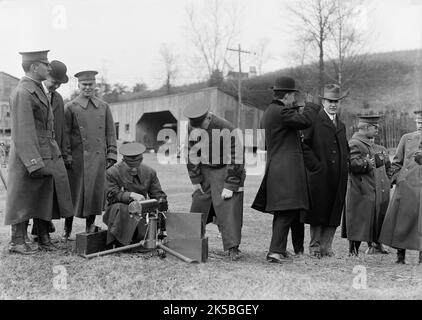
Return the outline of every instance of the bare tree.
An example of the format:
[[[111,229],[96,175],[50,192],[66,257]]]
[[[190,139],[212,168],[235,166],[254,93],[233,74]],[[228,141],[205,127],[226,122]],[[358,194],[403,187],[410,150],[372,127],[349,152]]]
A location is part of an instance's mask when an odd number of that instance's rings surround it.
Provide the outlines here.
[[[227,49],[231,43],[235,40],[239,32],[240,16],[241,10],[238,1],[206,0],[201,1],[202,8],[198,9],[192,2],[186,9],[188,20],[190,39],[197,50],[201,59],[207,70],[209,78],[217,70],[223,72],[225,71],[226,63]],[[195,4],[197,5],[199,1],[195,0]]]
[[[330,31],[330,49],[327,54],[332,66],[332,72],[326,72],[327,76],[338,84],[341,88],[349,86],[356,76],[362,72],[366,59],[366,52],[367,42],[363,36],[363,34],[356,25],[359,18],[360,12],[361,0],[337,0],[335,16],[336,14],[336,19]]]
[[[176,77],[178,71],[177,64],[177,60],[178,58],[174,53],[168,44],[162,44],[160,49],[160,53],[164,67],[166,79],[165,82],[165,86],[167,94],[171,94],[171,86]]]
[[[267,38],[264,38],[260,39],[257,45],[255,50],[254,50],[256,54],[256,58],[257,70],[259,76],[263,73],[263,67],[265,63],[269,61],[272,57],[270,53],[268,51],[268,46],[270,42],[271,41]]]
[[[319,92],[322,93],[323,87],[325,80],[325,50],[331,34],[331,31],[336,20],[337,0],[301,0],[296,2],[288,8],[299,21],[295,26],[295,31],[298,31],[298,37],[318,51],[319,57],[319,80],[318,82]]]

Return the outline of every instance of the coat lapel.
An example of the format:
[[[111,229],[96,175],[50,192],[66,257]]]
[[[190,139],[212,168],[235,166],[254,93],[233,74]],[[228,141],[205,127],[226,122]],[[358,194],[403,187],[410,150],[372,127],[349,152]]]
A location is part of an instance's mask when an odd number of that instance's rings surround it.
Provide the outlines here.
[[[53,112],[55,112],[55,111],[57,107],[57,103],[55,103],[56,95],[56,93],[55,92],[51,92],[51,107]]]
[[[336,131],[336,128],[331,120],[328,116],[323,107],[322,107],[319,113],[319,115],[322,120],[323,124],[329,127],[333,130]]]
[[[26,88],[29,92],[34,93],[43,104],[49,109],[50,107],[47,97],[45,93],[41,88],[41,87],[36,84],[35,81],[32,80],[26,77],[23,77],[21,81],[22,86]]]

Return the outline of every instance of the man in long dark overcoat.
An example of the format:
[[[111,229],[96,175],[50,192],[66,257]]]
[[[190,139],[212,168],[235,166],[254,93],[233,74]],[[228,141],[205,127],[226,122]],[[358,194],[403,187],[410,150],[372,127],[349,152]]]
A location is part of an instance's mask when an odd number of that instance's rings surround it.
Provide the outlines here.
[[[312,126],[303,131],[304,139],[305,162],[307,169],[311,203],[311,209],[306,212],[303,221],[310,225],[310,238],[309,251],[312,256],[320,257],[334,255],[332,244],[336,229],[340,224],[346,191],[348,173],[347,169],[349,153],[345,125],[337,116],[338,102],[345,97],[340,92],[339,86],[332,84],[324,86],[324,92],[321,98],[322,106]]]
[[[264,212],[273,214],[272,239],[266,259],[270,262],[282,263],[291,260],[286,251],[288,233],[291,224],[300,213],[300,210],[309,210],[309,200],[305,166],[300,131],[311,126],[320,107],[312,103],[306,103],[303,113],[299,113],[297,106],[293,104],[297,88],[294,78],[282,76],[276,79],[274,88],[274,99],[265,111],[261,122],[264,130],[267,149],[267,161],[264,177],[251,208]]]
[[[376,147],[371,139],[377,134],[379,117],[378,115],[359,116],[358,129],[349,141],[350,153],[350,160],[349,177],[346,198],[345,213],[343,218],[345,229],[342,235],[349,240],[349,251],[350,255],[358,255],[359,251],[359,247],[362,241],[368,242],[368,253],[374,253],[373,247],[376,248],[384,217],[385,212],[384,207],[388,203],[390,186],[390,182],[386,174],[385,164],[388,163],[384,158],[389,156],[378,152]]]
[[[56,60],[50,62],[51,70],[47,78],[43,83],[43,85],[52,109],[54,118],[54,135],[62,156],[63,160],[67,160],[66,152],[67,150],[68,138],[65,132],[64,109],[64,104],[62,96],[56,91],[60,86],[68,82],[68,76],[66,75],[67,69],[65,64]],[[33,224],[32,233],[35,241],[37,238],[36,234],[37,234],[35,225]],[[49,232],[51,233],[55,231],[55,227],[51,221],[49,227]]]
[[[200,99],[192,102],[184,109],[184,114],[189,120],[188,134],[190,139],[188,145],[189,156],[187,163],[188,174],[195,190],[192,195],[192,201],[190,212],[197,212],[204,213],[204,223],[211,221],[208,216],[215,214],[217,223],[222,239],[224,251],[228,251],[229,258],[236,261],[242,257],[239,248],[241,240],[241,231],[243,220],[243,190],[245,177],[243,140],[240,136],[240,132],[228,121],[210,112],[209,101]]]
[[[29,52],[22,53],[22,65],[25,75],[10,96],[10,102],[12,129],[12,142],[10,152],[5,224],[12,226],[12,236],[9,251],[22,254],[30,254],[35,252],[25,241],[27,221],[33,219],[38,235],[38,247],[42,250],[51,250],[55,248],[51,241],[48,231],[49,221],[63,217],[71,217],[73,213],[69,185],[67,181],[65,166],[57,143],[54,138],[54,132],[53,115],[50,104],[41,82],[46,79],[51,68],[47,56],[47,51]]]
[[[392,180],[396,185],[393,195],[387,210],[379,239],[380,242],[397,249],[397,263],[404,264],[405,260],[406,249],[419,251],[419,263],[422,263],[422,111],[415,111],[416,119],[417,131],[405,134],[401,139],[392,162]]]
[[[68,171],[74,209],[74,217],[86,218],[86,232],[94,232],[98,229],[94,224],[95,216],[103,214],[105,170],[114,164],[117,158],[117,145],[114,121],[108,104],[95,96],[95,89],[96,83],[95,79],[96,71],[83,71],[74,75],[78,80],[78,85],[81,92],[79,96],[65,105],[65,114],[66,128],[69,139],[66,164]],[[66,219],[63,238],[69,238],[72,228],[73,218]]]

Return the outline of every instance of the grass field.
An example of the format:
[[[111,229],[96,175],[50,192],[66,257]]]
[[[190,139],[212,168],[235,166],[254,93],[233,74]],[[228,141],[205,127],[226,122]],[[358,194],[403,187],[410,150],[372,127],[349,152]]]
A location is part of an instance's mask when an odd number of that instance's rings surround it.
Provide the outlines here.
[[[245,188],[244,221],[241,249],[244,257],[239,261],[233,263],[225,256],[216,226],[211,224],[206,228],[209,241],[209,259],[207,263],[190,265],[168,255],[164,260],[150,254],[123,253],[87,260],[74,254],[72,244],[60,244],[60,250],[53,253],[40,253],[27,257],[7,254],[10,226],[0,225],[0,299],[226,299],[422,299],[422,266],[417,265],[417,252],[408,252],[406,265],[395,265],[395,250],[391,249],[389,255],[365,255],[366,244],[362,244],[360,257],[348,258],[348,242],[340,238],[339,229],[334,242],[335,257],[317,260],[306,255],[286,265],[269,264],[265,260],[271,234],[271,216],[254,211],[250,207],[261,180],[261,176],[247,176]],[[186,212],[189,208],[192,188],[184,165],[160,166],[153,155],[146,155],[145,162],[156,169],[162,185],[169,198],[170,210]],[[5,190],[0,187],[0,224],[4,222]],[[84,220],[75,219],[75,233],[82,232],[84,228]],[[64,221],[55,221],[57,232],[51,236],[59,239]],[[309,240],[309,229],[306,228],[305,248]]]

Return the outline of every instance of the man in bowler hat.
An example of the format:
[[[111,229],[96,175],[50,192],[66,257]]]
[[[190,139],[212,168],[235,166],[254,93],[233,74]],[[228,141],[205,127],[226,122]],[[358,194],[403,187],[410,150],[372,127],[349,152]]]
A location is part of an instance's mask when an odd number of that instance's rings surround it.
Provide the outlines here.
[[[78,80],[78,86],[80,90],[80,95],[65,105],[65,114],[66,128],[69,139],[69,147],[66,153],[67,157],[66,161],[74,208],[74,216],[86,219],[86,232],[91,233],[98,230],[94,223],[96,215],[101,215],[104,203],[105,170],[113,165],[117,158],[117,147],[114,121],[108,104],[95,96],[96,79],[97,71],[83,71],[74,75]],[[65,220],[63,239],[69,238],[71,234],[73,217]]]
[[[31,254],[35,252],[25,240],[27,223],[29,219],[33,219],[37,232],[39,249],[48,251],[56,249],[51,241],[48,231],[49,222],[53,219],[73,216],[69,185],[66,176],[66,171],[61,154],[54,135],[53,115],[50,103],[41,83],[48,78],[51,68],[47,56],[48,51],[38,51],[36,52],[21,52],[22,58],[22,65],[25,75],[10,96],[10,102],[12,129],[12,143],[10,153],[5,225],[11,225],[12,235],[9,252],[23,254]]]
[[[264,177],[251,208],[273,215],[272,236],[269,250],[266,257],[268,262],[281,263],[293,260],[286,250],[288,233],[292,223],[299,216],[301,211],[309,209],[308,191],[305,166],[303,154],[300,130],[303,130],[311,126],[320,107],[311,103],[306,104],[301,114],[298,107],[295,103],[295,94],[298,90],[295,79],[287,76],[282,76],[276,79],[273,89],[274,93],[274,99],[264,113],[261,124],[262,128],[265,129],[265,137],[267,148],[267,162]]]

